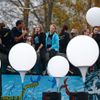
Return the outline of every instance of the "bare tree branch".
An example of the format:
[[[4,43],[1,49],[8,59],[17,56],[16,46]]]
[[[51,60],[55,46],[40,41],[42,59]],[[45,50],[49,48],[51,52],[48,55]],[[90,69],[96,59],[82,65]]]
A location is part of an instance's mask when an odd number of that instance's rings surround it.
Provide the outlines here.
[[[20,5],[14,1],[12,0],[8,0],[16,6],[19,7]]]
[[[38,15],[37,14],[35,10],[32,12],[34,15],[38,20],[38,23],[39,21],[42,25],[42,22]],[[31,2],[31,6],[33,10],[34,8],[34,7]],[[38,7],[38,6],[37,5],[37,7]]]
[[[18,1],[23,8],[24,6],[20,0],[18,0]]]

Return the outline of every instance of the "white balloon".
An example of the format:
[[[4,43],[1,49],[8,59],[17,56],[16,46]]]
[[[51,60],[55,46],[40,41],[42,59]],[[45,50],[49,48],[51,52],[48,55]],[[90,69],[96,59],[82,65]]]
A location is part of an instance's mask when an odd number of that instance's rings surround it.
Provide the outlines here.
[[[86,15],[86,19],[89,25],[94,26],[100,26],[100,8],[96,7],[92,7],[94,8],[90,8],[87,12]]]
[[[67,47],[67,50],[66,51],[67,57],[72,64],[77,67],[79,67],[80,70],[83,78],[83,82],[85,82],[86,74],[87,71],[89,66],[91,66],[95,63],[98,58],[99,54],[99,48],[95,40],[92,38],[88,36],[83,35],[79,35],[81,36],[78,36],[72,39],[69,43]]]
[[[29,71],[31,69],[33,69],[31,68],[35,65],[37,58],[36,52],[32,46],[26,43],[21,43],[17,44],[11,48],[11,49],[9,53],[9,61],[12,67],[17,71],[22,72]]]
[[[74,66],[82,67],[85,66],[91,66],[95,63],[98,58],[99,54],[99,48],[95,40],[92,38],[88,36],[82,35],[78,36],[77,36],[70,41],[67,47],[66,53],[69,60]]]
[[[55,56],[51,58],[48,64],[47,70],[49,75],[55,77],[59,77],[57,78],[62,77],[66,76],[67,72],[68,74],[69,68],[69,64],[66,58],[61,56]]]

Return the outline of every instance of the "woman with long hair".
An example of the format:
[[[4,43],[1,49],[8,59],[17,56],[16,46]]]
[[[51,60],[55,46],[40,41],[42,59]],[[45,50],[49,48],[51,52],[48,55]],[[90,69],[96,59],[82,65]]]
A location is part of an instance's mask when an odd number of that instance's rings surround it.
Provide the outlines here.
[[[35,49],[37,52],[38,58],[37,62],[35,66],[36,72],[36,74],[42,74],[46,67],[45,56],[45,50],[46,52],[45,47],[45,33],[43,31],[42,25],[40,24],[36,26],[34,31],[33,40],[34,45]]]
[[[90,32],[89,28],[85,28],[87,29],[82,30],[82,35],[86,35],[92,37],[92,33]]]

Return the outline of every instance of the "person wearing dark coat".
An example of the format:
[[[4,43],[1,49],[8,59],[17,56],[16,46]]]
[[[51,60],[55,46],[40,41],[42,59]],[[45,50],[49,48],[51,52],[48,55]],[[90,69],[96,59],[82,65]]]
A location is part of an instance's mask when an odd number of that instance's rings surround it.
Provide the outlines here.
[[[99,47],[99,51],[100,49],[100,34],[99,27],[95,26],[94,28],[93,26],[93,37],[97,43]],[[100,69],[100,52],[99,55],[98,59],[95,64],[97,68],[97,70]]]
[[[4,22],[0,23],[0,53],[1,67],[2,73],[6,73],[6,70],[9,63],[8,60],[8,54],[12,46],[12,42],[11,31],[9,28],[6,28],[4,23],[2,23]]]
[[[42,74],[44,70],[45,71],[46,70],[46,66],[45,53],[46,52],[45,47],[45,37],[46,37],[44,32],[43,31],[42,25],[40,24],[36,26],[35,29],[35,34],[33,36],[33,41],[35,49],[37,53],[38,58],[34,68],[33,67],[34,71],[35,72],[37,72],[34,74]]]
[[[68,31],[67,33],[68,27],[65,25],[64,25],[59,36],[60,36],[59,45],[60,43],[60,51],[59,49],[60,53],[65,53],[66,55],[66,49],[68,44],[70,40],[70,37]]]

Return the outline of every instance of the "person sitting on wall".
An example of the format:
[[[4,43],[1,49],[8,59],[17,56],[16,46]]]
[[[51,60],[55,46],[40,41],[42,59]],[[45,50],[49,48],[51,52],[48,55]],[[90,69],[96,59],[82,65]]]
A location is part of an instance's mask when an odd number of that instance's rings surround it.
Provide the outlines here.
[[[25,37],[27,34],[27,30],[25,28],[24,22],[22,20],[18,20],[16,23],[16,27],[12,28],[12,32],[13,44],[14,45],[18,43],[24,42]]]
[[[50,31],[46,33],[46,49],[49,54],[49,59],[56,55],[59,51],[59,37],[57,32],[56,31],[56,25],[55,24],[51,24],[50,27]]]
[[[60,36],[59,45],[60,43],[60,51],[59,49],[60,53],[62,53],[66,54],[67,43],[68,44],[70,40],[70,37],[68,31],[67,33],[68,27],[65,25],[64,25],[59,36]]]

